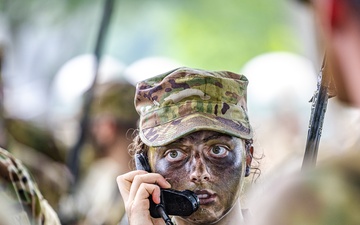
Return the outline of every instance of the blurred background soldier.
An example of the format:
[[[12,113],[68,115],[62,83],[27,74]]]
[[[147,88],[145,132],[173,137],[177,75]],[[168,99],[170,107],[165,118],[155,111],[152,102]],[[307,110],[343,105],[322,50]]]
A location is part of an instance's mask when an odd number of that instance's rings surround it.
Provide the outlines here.
[[[53,136],[49,130],[27,121],[16,118],[5,117],[4,119],[8,143],[6,148],[11,154],[22,162],[29,170],[34,177],[34,179],[38,185],[39,189],[52,207],[57,212],[58,202],[62,195],[64,195],[68,189],[71,178],[70,173],[65,164],[65,146]]]
[[[129,163],[131,158],[128,152],[128,146],[131,142],[131,135],[132,131],[136,126],[138,116],[133,105],[133,97],[135,93],[135,86],[125,82],[112,81],[98,85],[95,90],[93,103],[91,109],[91,127],[89,141],[82,153],[82,171],[83,175],[79,184],[76,188],[74,195],[62,200],[61,213],[64,223],[71,224],[89,224],[93,225],[107,224],[112,225],[118,223],[125,212],[123,202],[119,193],[115,180],[118,175],[129,171],[130,167]]]
[[[315,169],[305,167],[303,172],[284,177],[271,185],[271,196],[267,195],[267,199],[262,199],[265,207],[257,211],[255,224],[280,225],[305,224],[309,225],[314,224],[360,224],[360,155],[359,148],[355,146],[344,151],[343,147],[338,149],[338,154],[320,162]],[[326,52],[325,65],[322,79],[333,79],[336,89],[338,100],[347,107],[360,107],[360,63],[360,8],[360,1],[356,0],[310,0],[302,2],[308,2],[314,11],[317,25],[321,52]],[[342,118],[345,122],[348,118]],[[343,132],[340,128],[337,132]]]
[[[0,43],[0,193],[10,194],[10,198],[13,202],[22,204],[21,209],[28,214],[21,214],[21,218],[29,218],[30,224],[58,224],[59,220],[54,211],[56,211],[59,199],[67,190],[70,179],[70,175],[65,163],[65,149],[63,145],[54,138],[49,130],[32,122],[24,120],[10,114],[5,110],[4,103],[3,69],[2,64],[4,58],[1,40]],[[12,224],[23,224],[20,220],[15,223],[14,220]],[[1,199],[0,204],[5,204],[5,200]]]

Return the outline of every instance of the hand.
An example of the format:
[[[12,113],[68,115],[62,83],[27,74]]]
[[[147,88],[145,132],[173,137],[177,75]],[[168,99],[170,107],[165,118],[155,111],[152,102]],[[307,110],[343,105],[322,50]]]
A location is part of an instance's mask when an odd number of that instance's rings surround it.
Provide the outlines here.
[[[137,171],[132,171],[117,177],[117,183],[121,194],[124,201],[125,207],[129,222],[129,224],[134,225],[161,225],[165,223],[161,218],[157,219],[151,218],[149,209],[150,207],[149,197],[151,194],[153,202],[159,205],[160,201],[160,187],[165,188],[170,188],[171,186],[160,174],[154,173],[149,173],[145,171],[139,170],[135,170]]]

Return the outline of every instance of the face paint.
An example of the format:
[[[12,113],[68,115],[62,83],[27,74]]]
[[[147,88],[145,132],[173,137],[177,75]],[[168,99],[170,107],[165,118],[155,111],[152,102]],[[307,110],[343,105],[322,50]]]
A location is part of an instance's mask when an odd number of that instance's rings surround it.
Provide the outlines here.
[[[212,223],[222,218],[233,206],[238,200],[240,193],[245,171],[245,155],[244,144],[241,139],[211,131],[199,131],[186,136],[166,146],[162,147],[150,148],[148,154],[150,163],[156,172],[164,176],[172,185],[172,189],[183,190],[188,189],[194,191],[198,196],[200,200],[200,209],[187,218],[182,218],[190,222],[195,222]]]

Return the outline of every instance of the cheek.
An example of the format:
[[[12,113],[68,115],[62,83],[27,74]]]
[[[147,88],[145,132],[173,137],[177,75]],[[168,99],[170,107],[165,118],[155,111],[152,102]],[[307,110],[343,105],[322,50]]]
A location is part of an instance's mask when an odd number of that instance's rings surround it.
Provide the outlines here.
[[[242,160],[241,154],[233,154],[225,160],[223,161],[212,162],[210,163],[209,164],[210,171],[213,176],[214,181],[220,185],[221,186],[233,186],[238,184],[240,180],[243,173],[243,164],[245,161],[244,159]]]
[[[229,176],[234,175],[238,176],[241,172],[242,170],[242,166],[245,161],[245,159],[243,155],[241,150],[234,149],[236,150],[231,151],[225,158],[217,160],[209,160],[209,168],[211,168],[212,173],[213,173],[220,176]]]
[[[241,191],[241,187],[243,182],[245,165],[245,159],[241,152],[237,153],[231,159],[223,164],[219,165],[213,173],[216,173],[214,182],[216,185],[218,190],[222,190],[222,201],[225,206],[231,207],[239,196]]]
[[[174,163],[170,164],[167,160],[163,159],[161,159],[156,162],[155,172],[160,174],[166,179],[173,185],[175,185],[179,183],[189,176],[189,172],[187,169],[186,162],[178,163]]]

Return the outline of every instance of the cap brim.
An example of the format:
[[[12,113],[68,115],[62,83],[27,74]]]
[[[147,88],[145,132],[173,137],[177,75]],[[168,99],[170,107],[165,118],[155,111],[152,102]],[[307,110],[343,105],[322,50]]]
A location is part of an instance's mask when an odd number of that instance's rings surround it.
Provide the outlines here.
[[[250,125],[245,122],[241,123],[231,120],[220,117],[203,114],[199,113],[197,114],[193,114],[190,116],[183,117],[155,127],[144,129],[140,129],[140,137],[146,145],[155,147],[159,146],[163,146],[168,144],[186,135],[197,131],[204,130],[216,131],[217,132],[245,139],[251,139],[253,135]]]

